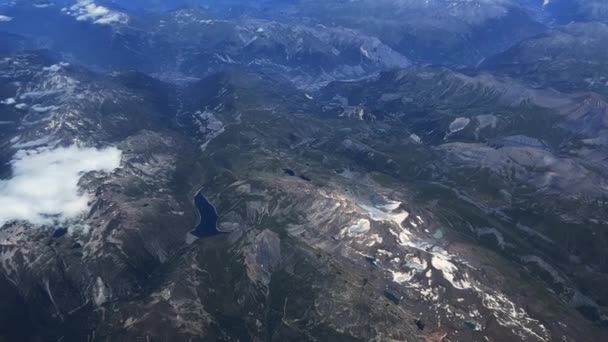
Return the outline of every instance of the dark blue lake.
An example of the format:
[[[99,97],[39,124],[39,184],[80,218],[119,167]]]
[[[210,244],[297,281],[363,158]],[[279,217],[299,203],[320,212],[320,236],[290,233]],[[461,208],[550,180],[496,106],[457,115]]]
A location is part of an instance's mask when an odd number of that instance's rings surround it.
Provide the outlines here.
[[[191,234],[199,238],[203,238],[210,237],[215,235],[222,234],[217,228],[218,216],[217,212],[215,208],[201,192],[199,191],[194,198],[194,203],[199,212],[199,221],[197,225]]]

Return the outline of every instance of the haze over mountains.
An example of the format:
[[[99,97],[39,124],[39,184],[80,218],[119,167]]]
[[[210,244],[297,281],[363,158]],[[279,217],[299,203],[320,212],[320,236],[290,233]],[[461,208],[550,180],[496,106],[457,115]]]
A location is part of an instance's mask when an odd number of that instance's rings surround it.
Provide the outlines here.
[[[608,5],[599,0],[363,0],[219,1],[17,0],[0,2],[0,341],[605,341],[608,337],[608,211]]]

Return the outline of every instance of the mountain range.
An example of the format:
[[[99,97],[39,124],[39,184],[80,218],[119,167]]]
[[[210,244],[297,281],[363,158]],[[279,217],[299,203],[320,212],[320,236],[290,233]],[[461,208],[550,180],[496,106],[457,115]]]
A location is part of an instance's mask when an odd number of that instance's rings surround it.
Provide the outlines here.
[[[0,341],[448,341],[603,341],[608,338],[608,213],[608,8],[601,0],[352,0],[228,1],[0,0]]]

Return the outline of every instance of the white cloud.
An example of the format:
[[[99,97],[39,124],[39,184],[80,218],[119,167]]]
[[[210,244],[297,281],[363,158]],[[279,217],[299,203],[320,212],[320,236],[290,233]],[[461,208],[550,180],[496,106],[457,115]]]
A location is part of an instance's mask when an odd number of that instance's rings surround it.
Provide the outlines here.
[[[13,98],[8,98],[0,102],[1,103],[7,105],[12,105],[16,103],[16,100]]]
[[[83,147],[73,145],[68,147],[49,148],[45,147],[29,150],[18,151],[11,162],[12,170],[12,178],[5,180],[0,180],[0,227],[9,222],[16,221],[26,221],[34,225],[45,225],[65,222],[76,218],[84,213],[89,207],[89,195],[79,190],[78,183],[84,173],[92,171],[110,172],[119,167],[121,158],[121,151],[114,147],[102,149]]]
[[[7,22],[12,20],[14,18],[10,17],[4,15],[0,15],[0,22]]]
[[[43,71],[53,72],[57,72],[61,70],[61,65],[58,64],[54,64],[48,67],[43,67]]]
[[[121,12],[111,10],[106,7],[95,4],[93,0],[78,0],[77,3],[72,6],[69,9],[65,8],[61,10],[81,21],[90,21],[96,24],[126,23],[129,19],[127,15]]]

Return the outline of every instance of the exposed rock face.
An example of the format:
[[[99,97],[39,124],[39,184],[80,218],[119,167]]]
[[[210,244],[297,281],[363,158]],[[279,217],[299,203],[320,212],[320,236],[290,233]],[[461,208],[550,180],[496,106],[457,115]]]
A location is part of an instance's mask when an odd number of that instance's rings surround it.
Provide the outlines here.
[[[266,287],[270,284],[271,277],[273,272],[281,262],[281,254],[280,239],[276,233],[268,230],[264,230],[259,234],[245,252],[245,262],[248,277],[254,282]]]
[[[36,312],[35,321],[20,313],[15,320],[36,326],[32,336],[117,340],[159,335],[186,340],[200,335],[219,340],[297,338],[306,339],[414,340],[420,336],[450,336],[463,339],[510,337],[525,340],[550,340],[556,337],[600,334],[583,319],[560,299],[601,313],[601,293],[583,294],[577,287],[590,273],[568,276],[559,260],[528,245],[530,239],[545,252],[556,248],[560,237],[513,214],[523,209],[517,187],[530,186],[551,197],[551,191],[597,196],[602,175],[589,169],[585,177],[576,178],[586,166],[579,158],[560,156],[546,136],[503,133],[508,114],[488,114],[487,102],[507,111],[518,111],[533,99],[556,120],[577,120],[569,111],[556,111],[551,93],[541,93],[509,79],[469,76],[432,68],[387,73],[377,79],[330,86],[308,98],[296,88],[253,74],[230,73],[214,76],[180,90],[137,74],[117,74],[108,78],[64,65],[46,63],[31,54],[6,64],[7,91],[2,96],[21,99],[24,89],[40,97],[25,104],[55,107],[35,114],[49,119],[26,125],[33,112],[14,110],[12,127],[3,138],[10,149],[61,145],[77,136],[83,143],[117,147],[122,153],[120,167],[112,172],[84,173],[78,186],[91,196],[87,214],[66,226],[66,233],[55,234],[55,229],[15,221],[2,228],[2,272],[6,280],[6,303],[26,302],[27,312]],[[218,228],[226,233],[196,241],[189,233],[197,220],[192,195],[200,189],[218,210]],[[415,118],[400,114],[393,103],[408,104],[413,80],[427,80],[430,93],[443,86],[454,91],[440,100],[415,104],[431,114]],[[505,182],[499,197],[492,197],[458,180],[459,174],[442,171],[447,165],[453,170],[481,167]],[[364,92],[366,108],[376,119],[340,115],[340,106],[360,105],[357,87],[379,91]],[[535,287],[528,275],[517,275],[517,264],[546,274],[556,297]],[[466,110],[455,103],[471,95],[476,99]],[[480,241],[495,245],[499,254],[475,246]],[[409,120],[439,120],[438,126],[423,126]],[[175,94],[167,103],[150,100],[162,94]],[[13,89],[11,77],[20,79],[22,88]],[[456,110],[443,118],[442,105]],[[526,240],[509,231],[515,224]],[[561,308],[547,313],[545,302]],[[123,119],[128,111],[142,120]],[[442,129],[436,138],[425,130]],[[390,86],[393,97],[379,89]],[[591,260],[592,251],[577,258]],[[414,175],[426,185],[408,180]],[[267,130],[268,122],[281,129]],[[561,99],[575,104],[577,97]],[[466,238],[454,238],[459,230]],[[416,322],[424,320],[423,332]],[[5,328],[10,337],[18,333]],[[420,137],[413,144],[410,134]]]

